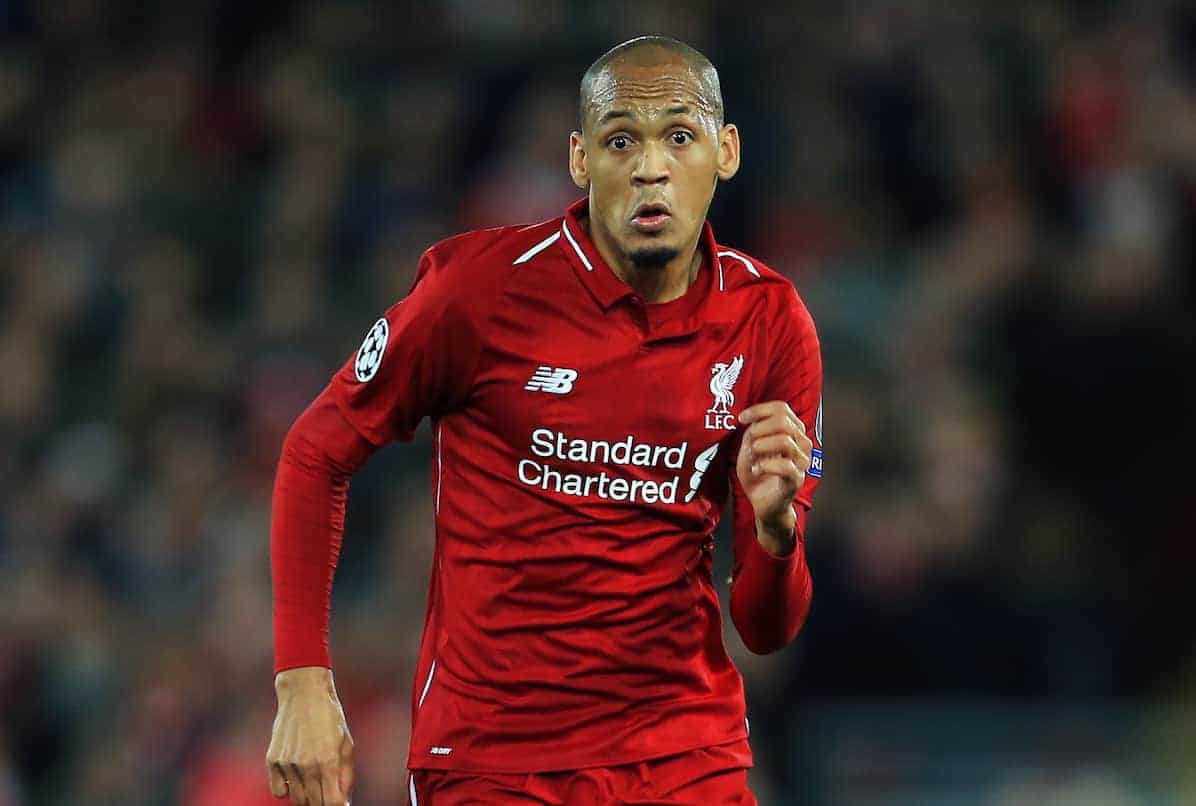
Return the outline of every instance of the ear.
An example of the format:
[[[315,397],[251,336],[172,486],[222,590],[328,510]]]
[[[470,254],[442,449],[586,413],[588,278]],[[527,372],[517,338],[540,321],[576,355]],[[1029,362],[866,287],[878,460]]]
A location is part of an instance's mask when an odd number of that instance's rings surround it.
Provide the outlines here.
[[[718,178],[725,181],[730,179],[737,173],[740,163],[740,141],[737,127],[733,124],[726,124],[720,129],[716,165]]]
[[[586,153],[582,133],[578,131],[573,131],[570,136],[569,157],[569,170],[573,181],[578,188],[586,190],[590,184],[586,162]]]

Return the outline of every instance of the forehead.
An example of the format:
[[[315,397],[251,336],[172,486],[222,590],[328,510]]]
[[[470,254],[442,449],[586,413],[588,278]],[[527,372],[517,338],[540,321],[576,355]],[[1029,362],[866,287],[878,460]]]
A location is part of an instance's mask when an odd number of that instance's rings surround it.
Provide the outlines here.
[[[680,103],[689,106],[697,114],[714,115],[714,104],[708,94],[708,88],[699,71],[694,69],[685,59],[668,53],[646,59],[616,61],[605,67],[593,81],[586,114],[592,121],[613,108],[647,116],[661,113],[664,109]]]

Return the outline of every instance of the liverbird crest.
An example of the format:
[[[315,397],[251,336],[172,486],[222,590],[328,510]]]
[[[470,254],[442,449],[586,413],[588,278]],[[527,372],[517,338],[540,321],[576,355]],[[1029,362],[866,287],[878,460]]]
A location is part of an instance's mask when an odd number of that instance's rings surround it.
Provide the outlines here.
[[[744,362],[744,357],[741,353],[728,363],[716,362],[712,367],[709,388],[714,398],[712,406],[707,410],[706,428],[729,429],[734,427],[734,419],[730,416],[735,400],[733,389],[741,372]]]

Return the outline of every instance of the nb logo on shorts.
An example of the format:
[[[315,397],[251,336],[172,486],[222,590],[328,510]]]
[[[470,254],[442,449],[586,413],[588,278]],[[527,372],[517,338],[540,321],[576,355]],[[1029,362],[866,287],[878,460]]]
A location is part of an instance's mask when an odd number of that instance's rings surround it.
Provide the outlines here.
[[[540,365],[523,389],[530,391],[539,391],[561,395],[569,393],[573,387],[573,382],[578,378],[578,371],[568,368],[556,368]]]

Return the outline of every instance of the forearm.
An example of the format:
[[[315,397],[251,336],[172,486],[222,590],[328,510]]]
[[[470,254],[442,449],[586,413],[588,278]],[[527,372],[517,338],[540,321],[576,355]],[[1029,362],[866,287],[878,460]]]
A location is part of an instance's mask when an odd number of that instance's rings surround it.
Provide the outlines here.
[[[342,540],[349,479],[368,457],[371,447],[344,421],[331,399],[322,395],[295,421],[284,442],[273,491],[271,535],[271,565],[273,588],[273,622],[276,672],[304,666],[330,666],[328,632],[332,585]]]
[[[796,517],[792,535],[782,535],[764,525],[745,519],[737,521],[736,528],[754,530],[749,539],[740,538],[738,542],[743,547],[740,565],[732,583],[730,602],[732,620],[748,649],[758,654],[773,652],[792,642],[800,631],[808,614],[812,597],[812,581],[806,561],[803,536],[806,518],[805,508],[795,504]],[[789,549],[787,554],[777,553],[778,549]]]

